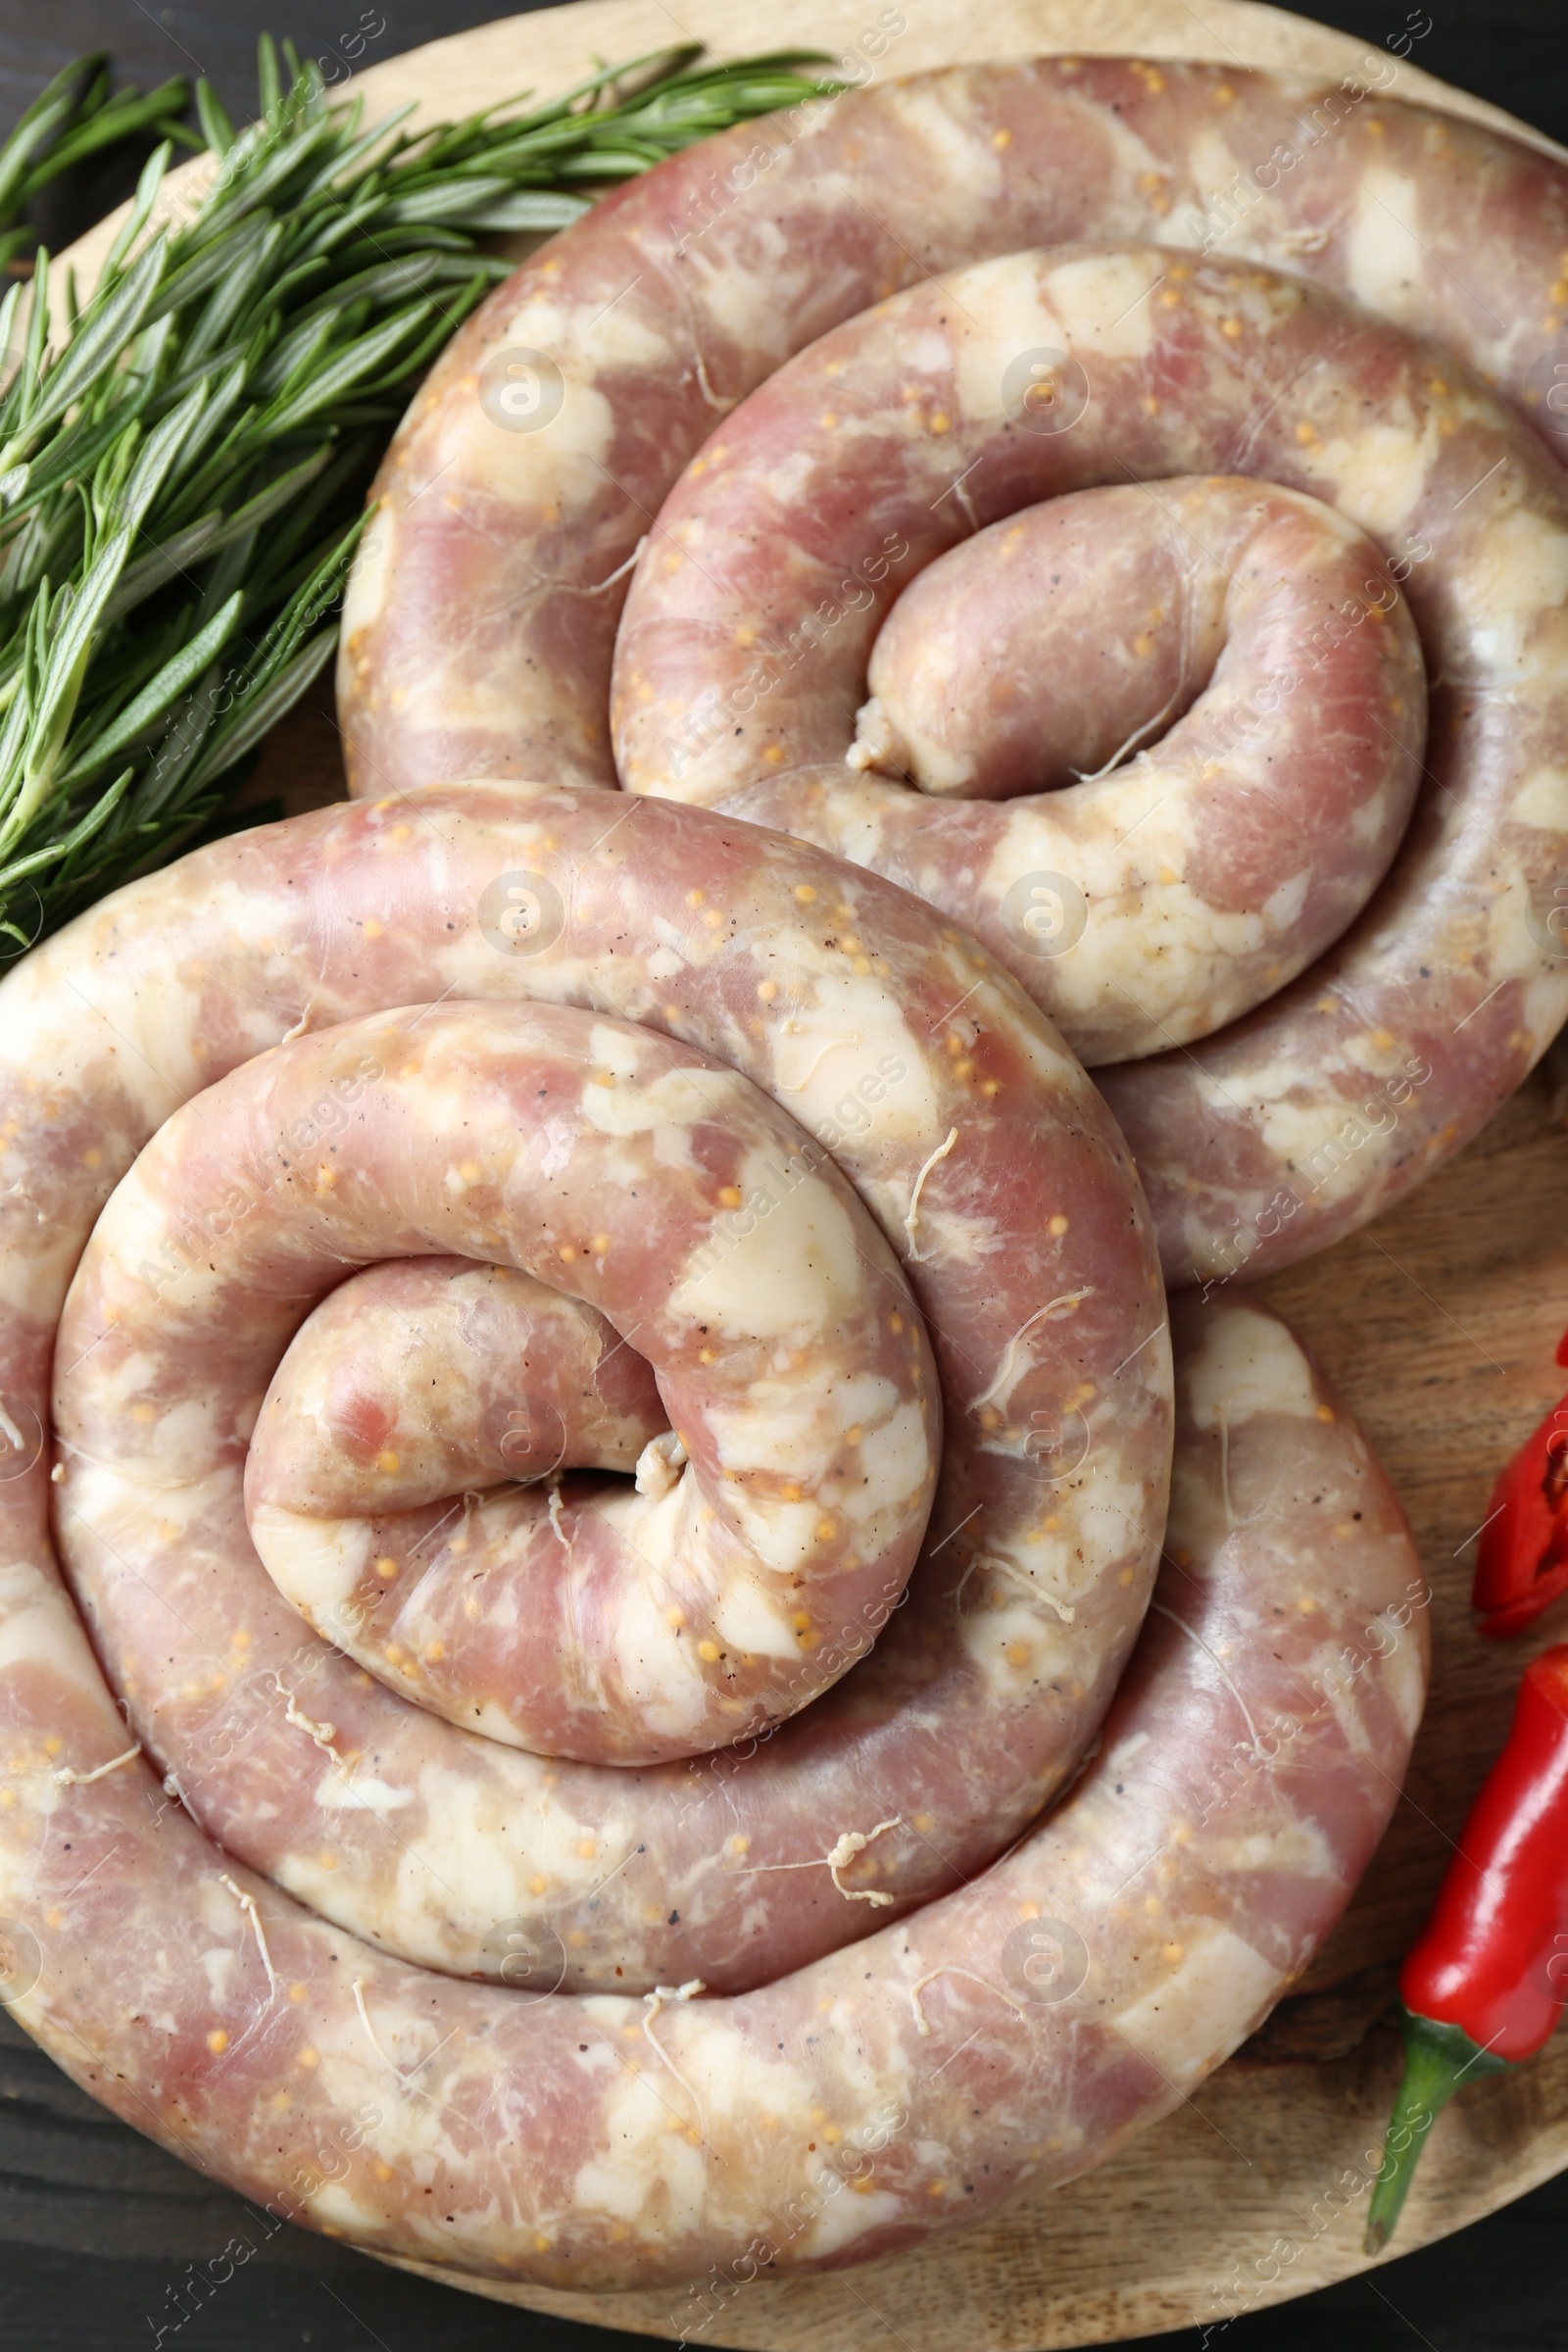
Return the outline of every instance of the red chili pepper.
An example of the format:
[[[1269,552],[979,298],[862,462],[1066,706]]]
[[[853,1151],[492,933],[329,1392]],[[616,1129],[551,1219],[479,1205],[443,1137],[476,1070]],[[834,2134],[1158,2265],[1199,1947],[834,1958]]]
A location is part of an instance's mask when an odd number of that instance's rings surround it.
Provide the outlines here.
[[[1404,1963],[1399,1982],[1405,2061],[1378,2179],[1369,2204],[1365,2250],[1381,2252],[1395,2226],[1424,2140],[1436,2115],[1468,2077],[1503,2070],[1532,2056],[1548,2038],[1568,1999],[1568,1643],[1544,1652],[1525,1672],[1509,1739],[1475,1801],[1428,1926]]]
[[[1485,1613],[1479,1632],[1505,1637],[1526,1628],[1559,1594],[1568,1590],[1568,1396],[1564,1396],[1508,1462],[1494,1487],[1489,1517],[1481,1533],[1472,1605]],[[1558,1364],[1568,1364],[1567,1334],[1556,1351]]]

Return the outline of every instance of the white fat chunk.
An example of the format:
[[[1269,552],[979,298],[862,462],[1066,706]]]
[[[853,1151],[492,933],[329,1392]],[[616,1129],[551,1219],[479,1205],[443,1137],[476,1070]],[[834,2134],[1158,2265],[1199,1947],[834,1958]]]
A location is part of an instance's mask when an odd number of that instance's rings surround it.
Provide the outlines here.
[[[1110,2021],[1116,2031],[1176,2085],[1190,2082],[1238,2045],[1281,1984],[1280,1973],[1256,1950],[1226,1928],[1217,1925],[1201,1933],[1170,1976]]]
[[[750,1152],[740,1173],[743,1207],[728,1221],[718,1220],[672,1298],[677,1312],[727,1339],[764,1340],[817,1334],[829,1329],[859,1299],[861,1275],[854,1229],[846,1206],[820,1178],[792,1171],[789,1186],[765,1153]]]
[[[1310,1368],[1302,1351],[1287,1330],[1272,1319],[1244,1308],[1222,1317],[1206,1334],[1199,1353],[1187,1369],[1188,1403],[1195,1426],[1201,1431],[1214,1431],[1223,1419],[1231,1429],[1259,1414],[1274,1413],[1314,1418],[1317,1404]]]

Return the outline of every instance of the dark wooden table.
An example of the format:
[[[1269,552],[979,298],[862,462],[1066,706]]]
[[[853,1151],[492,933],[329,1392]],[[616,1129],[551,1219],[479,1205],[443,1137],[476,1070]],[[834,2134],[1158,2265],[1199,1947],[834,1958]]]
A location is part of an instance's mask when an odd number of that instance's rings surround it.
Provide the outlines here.
[[[99,2110],[0,2011],[0,2343],[19,2352],[123,2352],[165,2344],[185,2352],[277,2352],[300,2345],[325,2352],[607,2352],[648,2345],[649,2338],[575,2327],[410,2279],[347,2249],[285,2227],[220,2286],[212,2282],[245,2208]],[[1568,2335],[1568,2173],[1485,2223],[1375,2274],[1207,2333],[1228,2352],[1561,2352]],[[88,48],[109,50],[119,78],[149,85],[176,72],[208,74],[237,120],[254,111],[254,46],[263,25],[323,55],[380,18],[386,26],[364,54],[378,59],[508,12],[508,0],[392,0],[370,9],[358,0],[0,0],[0,127],[8,125],[52,73]],[[1568,143],[1568,17],[1560,0],[1433,0],[1431,11],[1394,0],[1300,9],[1378,47],[1409,26],[1422,68],[1490,98]],[[53,190],[38,224],[56,249],[126,194],[137,158],[126,156]],[[1197,2329],[1147,2340],[1142,2352],[1200,2352]]]

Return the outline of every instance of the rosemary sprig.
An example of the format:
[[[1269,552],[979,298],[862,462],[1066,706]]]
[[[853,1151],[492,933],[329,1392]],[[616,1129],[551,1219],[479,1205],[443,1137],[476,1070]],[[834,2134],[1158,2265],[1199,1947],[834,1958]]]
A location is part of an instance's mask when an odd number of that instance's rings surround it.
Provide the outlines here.
[[[191,220],[174,227],[154,219],[171,142],[151,156],[98,282],[61,348],[48,344],[50,259],[39,254],[23,350],[0,403],[0,957],[17,953],[109,888],[169,858],[212,813],[247,754],[330,660],[337,637],[336,604],[365,518],[363,497],[388,434],[423,368],[511,263],[482,248],[486,235],[562,227],[586,210],[591,193],[730,124],[837,88],[796,70],[816,60],[789,52],[703,70],[692,46],[633,60],[526,114],[502,108],[407,135],[404,113],[368,126],[360,103],[330,107],[317,67],[263,36],[260,121],[237,132],[209,84],[197,84],[197,111],[216,168]],[[0,350],[16,330],[20,285],[0,304]]]
[[[106,52],[83,57],[58,74],[28,106],[0,149],[0,269],[30,251],[36,240],[24,219],[27,205],[44,186],[89,155],[149,130],[181,143],[198,144],[178,121],[190,99],[186,80],[176,76],[147,94],[128,88],[111,94]]]

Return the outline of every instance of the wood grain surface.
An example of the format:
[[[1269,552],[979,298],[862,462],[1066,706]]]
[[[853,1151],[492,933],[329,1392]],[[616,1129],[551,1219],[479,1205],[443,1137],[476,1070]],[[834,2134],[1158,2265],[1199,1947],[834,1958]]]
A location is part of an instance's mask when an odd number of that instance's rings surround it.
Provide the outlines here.
[[[1553,1351],[1568,1312],[1567,1137],[1553,1074],[1542,1070],[1456,1163],[1374,1227],[1262,1286],[1321,1357],[1370,1435],[1410,1515],[1431,1588],[1437,1670],[1427,1719],[1395,1822],[1346,1919],[1294,1998],[1190,2102],[1094,2176],[1021,2200],[976,2230],[837,2277],[750,2283],[698,2340],[776,2352],[884,2352],[890,2332],[911,2352],[1037,2352],[1235,2317],[1360,2271],[1364,2193],[1397,2070],[1397,2038],[1387,2013],[1398,1956],[1419,1927],[1469,1801],[1501,1738],[1524,1657],[1568,1630],[1565,1603],[1524,1643],[1479,1640],[1467,1604],[1475,1542],[1495,1468],[1559,1393]],[[548,94],[588,71],[592,57],[620,58],[690,33],[723,55],[798,41],[845,52],[878,17],[865,0],[683,0],[678,25],[658,0],[586,0],[445,39],[364,73],[357,85],[375,112],[410,99],[434,116],[461,113],[527,83]],[[950,0],[902,0],[907,26],[876,69],[901,73],[943,62],[1077,47],[1352,71],[1367,45],[1277,10],[1224,0],[1021,0],[974,11]],[[1437,2126],[1396,2244],[1400,2253],[1471,2222],[1568,2165],[1568,2035],[1528,2068],[1475,2084]],[[271,737],[244,798],[293,812],[342,794],[341,762],[324,688]],[[472,2291],[601,2326],[675,2337],[685,2296],[667,2291],[598,2297],[486,2284]],[[1397,91],[1494,122],[1509,120],[1404,65]],[[106,242],[108,223],[74,249],[85,270]]]

